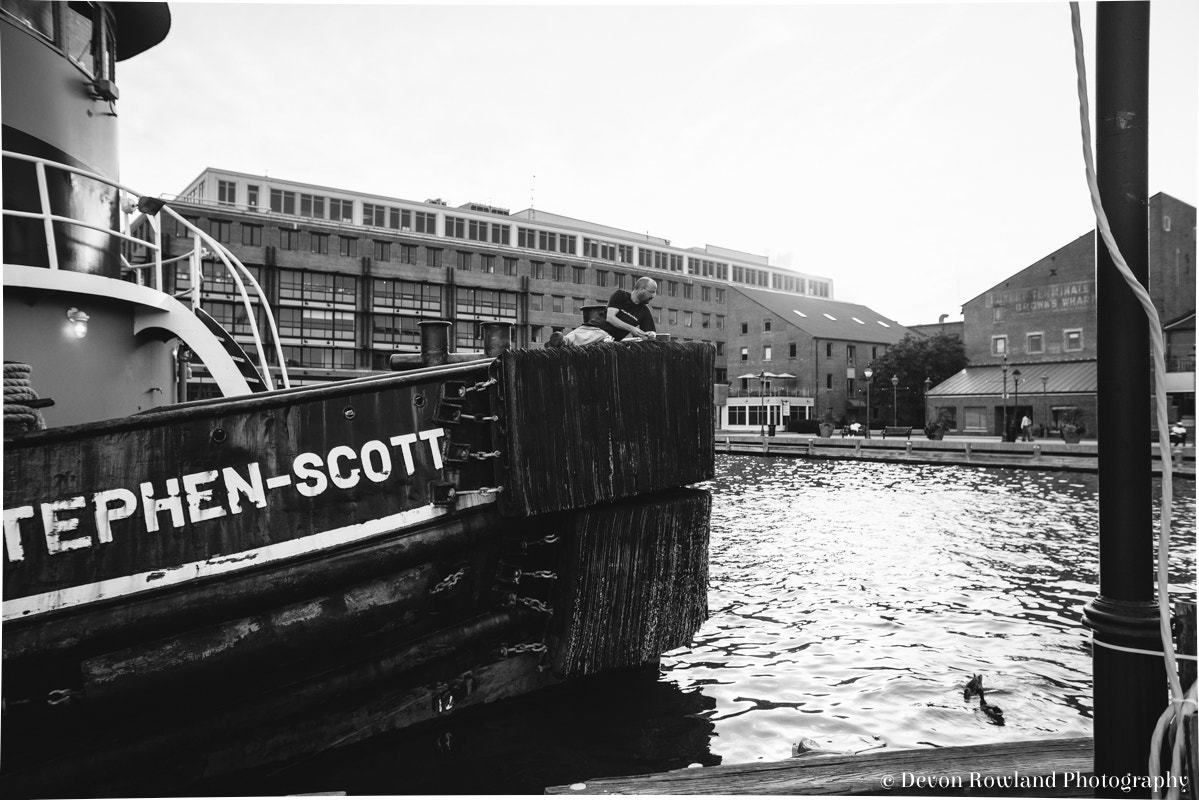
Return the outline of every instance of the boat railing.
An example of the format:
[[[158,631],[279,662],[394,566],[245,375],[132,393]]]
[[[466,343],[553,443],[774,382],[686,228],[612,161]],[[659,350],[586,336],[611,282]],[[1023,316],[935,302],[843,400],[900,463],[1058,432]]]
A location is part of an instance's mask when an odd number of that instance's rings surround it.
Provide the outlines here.
[[[231,277],[246,313],[263,380],[267,390],[275,387],[248,287],[248,282],[263,309],[277,361],[282,388],[290,388],[290,382],[274,316],[264,291],[249,269],[227,248],[161,200],[145,196],[122,184],[95,172],[54,161],[3,149],[3,157],[28,162],[34,166],[39,198],[39,211],[25,211],[3,208],[4,216],[42,220],[47,246],[47,263],[51,270],[59,270],[55,223],[80,227],[111,235],[133,247],[144,248],[153,258],[145,264],[132,265],[122,256],[123,267],[132,269],[150,266],[153,271],[153,286],[159,291],[164,291],[163,265],[189,259],[191,286],[185,296],[193,311],[202,307],[202,258],[207,255],[219,261]],[[122,222],[121,230],[72,217],[55,214],[51,208],[47,172],[52,169],[77,175],[117,189]],[[192,250],[180,256],[163,260],[161,216],[164,212],[191,233],[195,243]],[[131,214],[135,209],[144,215],[152,230],[152,241],[129,233]]]

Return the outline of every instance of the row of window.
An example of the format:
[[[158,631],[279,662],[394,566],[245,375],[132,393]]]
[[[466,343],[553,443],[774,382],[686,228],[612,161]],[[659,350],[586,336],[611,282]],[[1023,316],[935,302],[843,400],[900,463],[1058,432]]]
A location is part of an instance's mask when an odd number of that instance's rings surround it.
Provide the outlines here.
[[[518,257],[455,251],[454,267],[461,271],[477,271],[488,274],[518,275]],[[418,265],[419,245],[382,240],[371,240],[371,253],[374,261]],[[336,236],[339,256],[357,258],[359,251],[357,237],[312,231],[308,233],[309,252],[320,255],[330,255],[331,239]],[[569,270],[570,282],[583,286],[587,280],[587,266],[550,263],[549,278],[556,282],[566,282]],[[596,268],[595,285],[601,288],[627,289],[632,284],[625,273]],[[666,280],[661,283],[665,296],[694,299],[695,283]],[[209,233],[219,242],[230,243],[232,238],[232,221],[211,218],[208,225]],[[241,243],[245,246],[262,246],[262,225],[241,222]],[[293,251],[301,248],[300,230],[279,228],[279,249]],[[725,288],[700,285],[700,301],[725,304]],[[425,246],[425,264],[430,267],[442,267],[443,249]],[[530,277],[543,280],[547,275],[545,262],[531,261]],[[185,236],[190,232],[182,223],[177,223],[176,235]]]
[[[352,223],[352,201],[275,189],[271,189],[271,211],[293,215],[298,204],[300,216]],[[685,263],[687,274],[724,281],[729,279],[729,264],[640,247],[638,265],[666,271],[683,272]],[[363,202],[363,225],[432,234],[436,232],[436,215],[430,212],[419,212]],[[446,215],[445,237],[503,245],[510,245],[510,225]],[[577,238],[570,234],[518,227],[518,247],[574,255]],[[633,247],[584,237],[583,257],[632,264]],[[828,282],[807,281],[799,277],[774,275],[774,287],[801,294],[806,294],[828,297]],[[373,257],[379,261],[392,261],[393,245],[401,248],[400,263],[416,263],[415,246],[373,239]],[[733,266],[733,281],[766,287],[771,274],[767,271]],[[212,218],[208,233],[222,243],[232,243],[232,221]],[[262,246],[262,224],[241,223],[241,243],[246,246]],[[330,254],[332,233],[310,232],[309,251],[315,254]],[[294,228],[280,228],[280,249],[293,251],[301,248],[300,232]],[[236,205],[237,182],[218,180],[219,203]],[[338,235],[338,254],[345,257],[358,257],[358,237]],[[483,255],[482,272],[495,272],[495,255]],[[470,269],[470,253],[460,253],[458,269]],[[505,274],[515,275],[515,258],[505,258]],[[429,257],[429,266],[440,266],[440,249],[426,248],[439,255]],[[182,238],[190,235],[186,227],[177,221],[175,235]],[[259,187],[250,184],[251,205],[256,205]],[[201,194],[187,199],[202,200],[203,182],[194,189]],[[578,274],[575,283],[583,283],[582,267],[574,267]],[[565,269],[565,265],[554,265],[556,271]],[[607,280],[605,271],[596,281]],[[194,225],[197,219],[184,217]],[[554,280],[565,280],[556,274]]]
[[[1061,347],[1063,352],[1081,352],[1084,348],[1083,329],[1079,328],[1062,330]],[[1032,355],[1044,354],[1046,345],[1045,333],[1040,331],[1025,334],[1025,354]],[[996,335],[991,337],[991,355],[1001,357],[1009,354],[1009,337],[1005,335]]]
[[[856,367],[857,345],[846,343],[846,352],[847,366]],[[834,341],[825,341],[825,358],[830,359],[834,357]],[[797,342],[790,342],[787,358],[794,359],[798,357],[798,346]],[[763,351],[762,360],[767,361],[772,360],[773,345],[763,345]],[[871,362],[878,359],[880,354],[880,345],[871,345]],[[749,361],[749,347],[741,347],[740,361]],[[746,323],[742,323],[742,333],[746,334]]]

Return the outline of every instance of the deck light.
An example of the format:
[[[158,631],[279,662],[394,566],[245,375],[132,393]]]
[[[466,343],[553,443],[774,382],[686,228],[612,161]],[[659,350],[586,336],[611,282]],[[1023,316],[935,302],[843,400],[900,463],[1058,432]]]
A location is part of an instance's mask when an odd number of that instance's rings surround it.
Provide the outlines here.
[[[70,322],[71,328],[76,338],[82,339],[87,335],[89,315],[79,309],[72,307],[66,313],[67,318]]]

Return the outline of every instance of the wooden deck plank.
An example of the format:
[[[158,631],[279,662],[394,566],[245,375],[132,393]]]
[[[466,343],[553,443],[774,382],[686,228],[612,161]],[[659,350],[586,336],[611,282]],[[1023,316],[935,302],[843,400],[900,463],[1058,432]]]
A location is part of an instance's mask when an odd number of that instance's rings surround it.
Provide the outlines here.
[[[684,769],[652,775],[598,779],[546,789],[546,794],[762,794],[837,795],[888,794],[949,796],[976,796],[1093,797],[1093,739],[1085,738],[1039,740],[933,749],[879,750],[850,755],[815,755],[766,763],[759,762]]]

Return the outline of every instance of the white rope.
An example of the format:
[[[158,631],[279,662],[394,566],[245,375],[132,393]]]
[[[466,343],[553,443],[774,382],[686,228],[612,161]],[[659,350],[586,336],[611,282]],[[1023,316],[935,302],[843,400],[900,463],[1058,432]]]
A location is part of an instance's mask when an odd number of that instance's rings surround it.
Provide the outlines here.
[[[1104,647],[1108,649],[1134,654],[1146,655],[1156,657],[1164,657],[1164,652],[1121,646],[1106,642],[1092,636],[1092,645]],[[1176,653],[1174,658],[1192,661],[1199,661],[1199,656],[1188,655]]]
[[[1175,713],[1175,708],[1184,698],[1177,668],[1174,644],[1169,625],[1168,572],[1168,554],[1171,520],[1173,464],[1166,454],[1170,452],[1165,374],[1164,337],[1158,313],[1148,293],[1136,278],[1120,253],[1101,203],[1091,147],[1090,116],[1079,8],[1078,2],[1070,2],[1070,8],[1075,57],[1086,178],[1097,222],[1097,228],[1117,270],[1127,283],[1144,310],[1148,321],[1152,352],[1155,406],[1159,440],[1159,455],[1162,465],[1162,490],[1157,571],[1157,589],[1161,635],[1169,684],[1174,702],[1163,714],[1164,719],[1168,714],[1176,721],[1173,772],[1181,774],[1180,747],[1179,742],[1183,737],[1183,713]],[[1150,745],[1149,776],[1160,777],[1160,743],[1165,724],[1160,720]],[[1176,800],[1179,793],[1177,787],[1171,787],[1167,794],[1168,800]],[[1152,790],[1153,798],[1161,798],[1160,789]]]

